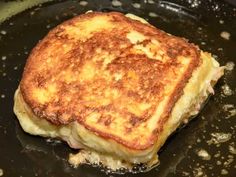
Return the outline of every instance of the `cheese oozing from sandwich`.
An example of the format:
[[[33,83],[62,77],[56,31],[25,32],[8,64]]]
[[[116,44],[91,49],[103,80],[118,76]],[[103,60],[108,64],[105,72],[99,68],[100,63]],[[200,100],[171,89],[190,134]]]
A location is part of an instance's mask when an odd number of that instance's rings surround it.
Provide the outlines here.
[[[130,167],[134,164],[144,163],[154,165],[157,161],[157,152],[169,136],[181,123],[185,122],[193,115],[197,114],[201,105],[213,91],[212,87],[223,74],[223,69],[215,59],[208,53],[202,51],[196,46],[181,38],[173,36],[155,28],[139,17],[130,14],[126,16],[116,12],[105,13],[97,12],[92,12],[78,16],[65,22],[53,29],[32,51],[27,61],[21,82],[15,94],[14,111],[24,131],[34,135],[61,139],[67,142],[72,148],[83,149],[82,153],[71,157],[69,161],[75,164],[88,160],[96,163],[101,162],[106,166],[112,164],[111,168]]]

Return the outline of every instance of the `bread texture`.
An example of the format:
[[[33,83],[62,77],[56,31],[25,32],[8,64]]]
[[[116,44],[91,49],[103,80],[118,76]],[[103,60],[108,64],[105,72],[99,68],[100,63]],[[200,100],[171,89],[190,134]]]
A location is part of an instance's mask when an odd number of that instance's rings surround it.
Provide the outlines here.
[[[91,12],[73,18],[61,24],[49,32],[45,38],[37,44],[28,58],[20,84],[15,94],[15,100],[14,111],[23,129],[30,134],[63,139],[73,148],[93,150],[99,153],[110,155],[134,164],[141,163],[146,163],[153,159],[170,134],[174,132],[179,125],[193,115],[198,113],[200,106],[212,91],[212,87],[224,72],[217,61],[208,53],[202,51],[195,45],[190,43],[185,39],[173,36],[158,29],[144,21],[134,16],[128,16],[115,12],[106,13],[98,12]]]

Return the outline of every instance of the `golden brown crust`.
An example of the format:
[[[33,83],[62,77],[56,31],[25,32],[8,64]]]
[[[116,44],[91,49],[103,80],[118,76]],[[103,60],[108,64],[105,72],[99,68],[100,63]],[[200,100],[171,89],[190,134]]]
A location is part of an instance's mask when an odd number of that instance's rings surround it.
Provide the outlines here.
[[[51,31],[32,51],[26,64],[20,86],[21,93],[25,101],[32,110],[35,115],[58,125],[63,124],[67,124],[73,121],[77,121],[89,130],[106,139],[111,139],[131,149],[138,150],[146,149],[154,144],[170,114],[175,103],[182,94],[183,89],[191,76],[194,70],[200,63],[200,52],[198,48],[184,39],[172,36],[150,25],[144,24],[138,21],[130,19],[119,13],[114,12],[108,13],[101,13],[97,12],[81,15],[63,23]],[[160,103],[166,96],[168,98],[156,127],[149,135],[138,133],[147,127],[147,122],[151,119]],[[145,36],[144,40],[139,41],[134,44],[126,37],[131,31],[135,31]],[[94,19],[97,21],[104,20],[104,26],[95,26],[92,31],[88,32],[87,26],[92,25],[86,23]],[[149,48],[153,56],[151,57],[141,50],[138,49],[137,46],[144,48]],[[153,45],[153,40],[158,41],[158,44]],[[127,136],[127,140],[122,136]],[[119,130],[115,130],[118,126]]]

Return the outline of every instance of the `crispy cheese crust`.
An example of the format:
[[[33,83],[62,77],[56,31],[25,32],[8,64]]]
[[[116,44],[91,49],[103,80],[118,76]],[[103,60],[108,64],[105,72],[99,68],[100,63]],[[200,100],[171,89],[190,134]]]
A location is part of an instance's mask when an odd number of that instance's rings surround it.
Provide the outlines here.
[[[111,154],[133,163],[147,162],[153,157],[167,138],[178,126],[183,120],[193,114],[192,107],[202,103],[209,94],[208,90],[213,80],[217,80],[221,74],[216,77],[220,70],[219,65],[209,54],[201,52],[195,45],[189,43],[184,39],[170,35],[150,25],[127,17],[117,12],[105,13],[96,12],[81,15],[63,23],[51,31],[32,51],[27,61],[19,88],[15,96],[15,105],[14,110],[24,130],[32,134],[44,136],[59,137],[67,141],[74,148],[88,148],[99,152]],[[23,121],[32,121],[29,125]],[[196,91],[191,94],[191,90]]]

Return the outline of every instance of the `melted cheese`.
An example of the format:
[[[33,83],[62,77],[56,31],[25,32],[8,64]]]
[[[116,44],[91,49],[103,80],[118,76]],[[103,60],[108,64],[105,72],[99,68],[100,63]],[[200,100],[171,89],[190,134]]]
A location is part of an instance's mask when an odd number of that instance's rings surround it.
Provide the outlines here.
[[[138,150],[130,149],[115,141],[110,139],[105,139],[93,133],[75,121],[67,125],[63,125],[57,126],[50,123],[44,119],[35,116],[22,97],[20,89],[16,89],[15,98],[14,111],[24,131],[33,135],[37,135],[45,137],[60,138],[66,141],[72,148],[89,150],[74,156],[71,156],[70,160],[75,166],[85,161],[85,159],[93,162],[90,163],[94,163],[101,161],[105,166],[110,165],[110,169],[116,169],[124,166],[128,168],[130,164],[147,163],[157,158],[157,152],[170,134],[178,127],[180,123],[189,118],[189,115],[197,114],[196,106],[202,103],[206,99],[209,92],[209,88],[213,82],[219,78],[223,74],[223,70],[219,66],[218,62],[207,53],[201,52],[202,63],[194,72],[191,78],[184,89],[184,93],[176,103],[167,122],[163,127],[163,131],[159,134],[159,138],[155,144],[144,150]],[[156,124],[154,122],[150,121],[148,125],[150,128]],[[135,34],[130,34],[136,36],[138,40],[142,40],[142,37]],[[158,117],[158,112],[162,112],[157,110],[154,116]],[[134,80],[136,76],[131,73],[131,76]],[[94,75],[87,75],[88,79]],[[163,109],[160,105],[158,109]],[[133,108],[129,108],[132,113]],[[44,101],[44,97],[42,97],[42,101]],[[144,105],[142,106],[146,107],[149,105]],[[115,91],[113,96],[116,96]],[[132,19],[136,17],[133,15]],[[93,67],[89,65],[88,67]]]

